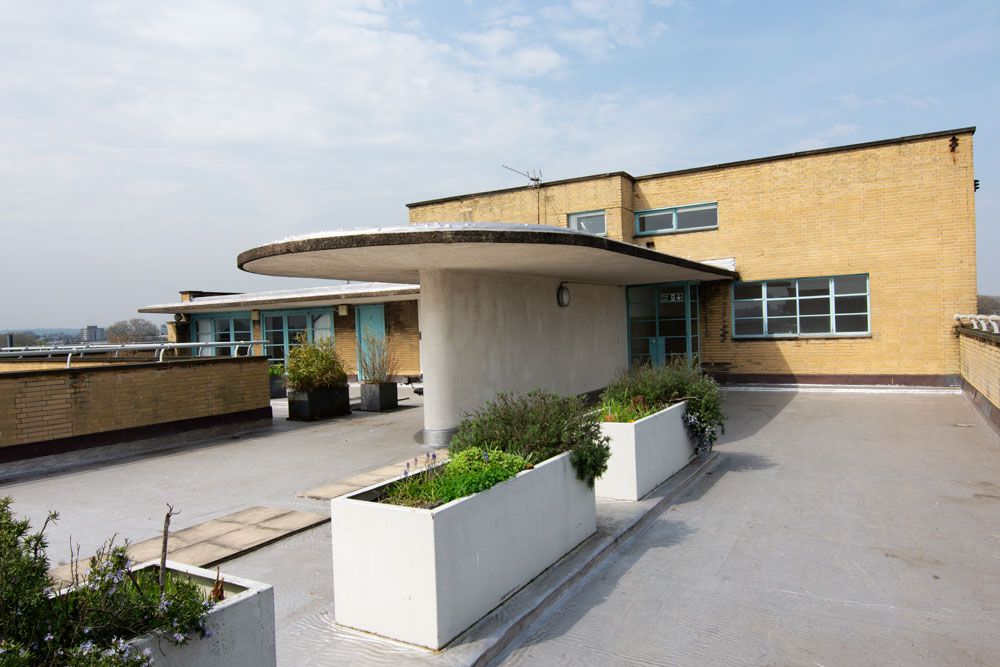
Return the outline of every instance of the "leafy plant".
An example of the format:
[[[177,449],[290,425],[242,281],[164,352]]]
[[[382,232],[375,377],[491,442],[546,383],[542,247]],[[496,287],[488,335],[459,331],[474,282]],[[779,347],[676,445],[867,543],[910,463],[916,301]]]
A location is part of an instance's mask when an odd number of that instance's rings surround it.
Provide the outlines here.
[[[452,455],[473,447],[485,450],[497,449],[518,455],[530,463],[537,463],[567,451],[572,451],[571,459],[578,477],[592,487],[595,480],[606,471],[610,450],[607,438],[601,434],[598,414],[588,409],[580,397],[565,397],[537,389],[522,395],[502,393],[466,418],[459,424],[449,446]]]
[[[366,325],[364,331],[362,348],[359,357],[359,373],[365,383],[371,384],[391,382],[396,370],[397,363],[394,351],[389,347],[387,335],[379,336]]]
[[[162,593],[156,568],[132,571],[126,544],[116,546],[112,537],[89,562],[89,569],[81,575],[79,559],[74,559],[74,586],[60,594],[48,573],[47,542],[44,536],[45,527],[59,516],[51,512],[40,532],[32,533],[28,520],[15,520],[11,510],[12,498],[0,499],[0,663],[3,667],[34,665],[148,665],[152,663],[151,651],[140,652],[127,641],[150,632],[175,643],[184,643],[190,635],[211,636],[203,622],[211,605],[197,585],[181,576],[168,576]]]
[[[601,395],[600,411],[604,420],[624,422],[634,421],[659,411],[674,403],[686,400],[687,404],[684,421],[690,437],[695,441],[696,449],[699,453],[709,452],[717,439],[720,431],[724,433],[724,424],[726,417],[722,410],[723,395],[714,379],[702,373],[698,367],[683,360],[673,360],[661,366],[637,366],[619,374]]]
[[[346,385],[347,375],[342,362],[334,347],[332,339],[328,338],[310,343],[303,332],[296,339],[297,345],[289,350],[285,368],[286,386],[293,391],[305,392]]]
[[[274,364],[269,366],[268,371],[269,376],[281,376],[285,374],[284,365],[280,364]]]
[[[426,470],[409,475],[409,462],[403,478],[389,488],[381,501],[387,503],[414,507],[431,508],[487,489],[514,476],[531,465],[521,457],[496,449],[487,451],[475,447],[459,452],[450,462],[436,466],[436,456],[428,455],[425,460]]]

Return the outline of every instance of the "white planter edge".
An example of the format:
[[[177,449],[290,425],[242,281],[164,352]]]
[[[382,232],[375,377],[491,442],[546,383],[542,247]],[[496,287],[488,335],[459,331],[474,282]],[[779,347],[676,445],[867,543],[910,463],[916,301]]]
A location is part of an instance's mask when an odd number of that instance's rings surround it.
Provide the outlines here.
[[[596,480],[595,489],[598,497],[633,501],[639,500],[664,481],[686,466],[695,457],[695,448],[688,435],[683,422],[683,416],[686,410],[686,401],[682,401],[644,418],[630,423],[616,422],[601,422],[602,434],[610,437],[611,455],[606,473]]]
[[[222,573],[224,584],[225,598],[213,606],[206,619],[206,626],[214,635],[203,639],[195,635],[180,645],[149,634],[129,642],[141,651],[148,647],[151,651],[156,667],[180,667],[194,665],[209,667],[276,667],[276,655],[273,586]],[[196,582],[211,589],[216,577],[215,571],[166,560],[166,566],[169,571],[186,575]],[[144,562],[133,570],[159,565],[159,560]]]
[[[443,647],[596,531],[596,504],[594,491],[577,478],[568,452],[541,463],[492,488],[429,510],[375,503],[367,500],[392,480],[331,501],[335,614],[338,624],[433,649]]]

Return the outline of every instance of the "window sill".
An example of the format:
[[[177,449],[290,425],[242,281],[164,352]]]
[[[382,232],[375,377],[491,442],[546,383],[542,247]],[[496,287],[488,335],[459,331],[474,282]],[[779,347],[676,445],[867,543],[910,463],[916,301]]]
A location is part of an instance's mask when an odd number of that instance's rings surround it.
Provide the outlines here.
[[[811,335],[807,334],[793,335],[745,336],[732,336],[732,341],[737,342],[774,341],[824,340],[864,339],[866,338],[870,339],[874,336],[870,333],[860,333],[856,334],[819,334]]]
[[[719,230],[718,226],[713,227],[707,227],[678,230],[669,230],[661,231],[643,232],[635,231],[635,237],[646,237],[665,236],[698,232]]]

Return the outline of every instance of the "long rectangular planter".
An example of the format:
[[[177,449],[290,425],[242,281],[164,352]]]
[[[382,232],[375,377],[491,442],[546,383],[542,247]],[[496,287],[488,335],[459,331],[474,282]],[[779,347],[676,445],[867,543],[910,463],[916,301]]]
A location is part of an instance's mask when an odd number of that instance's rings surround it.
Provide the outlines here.
[[[594,491],[576,477],[568,452],[550,459],[486,491],[428,510],[372,502],[387,484],[375,486],[331,501],[335,615],[339,624],[434,649],[440,649],[596,531],[596,507]]]
[[[272,586],[229,575],[223,574],[225,598],[213,606],[206,621],[207,628],[213,632],[213,636],[202,639],[194,636],[181,645],[150,635],[131,641],[140,651],[148,647],[151,651],[156,667],[184,667],[194,665],[209,667],[274,667],[276,663],[274,608],[274,594]],[[201,587],[211,590],[215,582],[216,572],[167,560],[167,567],[174,577],[184,574]],[[150,561],[135,568],[158,567],[160,561]]]
[[[289,413],[288,420],[312,421],[351,413],[348,385],[341,386],[319,389],[307,392],[294,391],[289,389],[287,392]]]
[[[596,481],[595,488],[598,497],[636,501],[688,464],[695,455],[695,449],[687,434],[683,421],[686,405],[684,401],[632,423],[602,422],[601,427],[603,434],[610,437],[611,455],[606,473]]]

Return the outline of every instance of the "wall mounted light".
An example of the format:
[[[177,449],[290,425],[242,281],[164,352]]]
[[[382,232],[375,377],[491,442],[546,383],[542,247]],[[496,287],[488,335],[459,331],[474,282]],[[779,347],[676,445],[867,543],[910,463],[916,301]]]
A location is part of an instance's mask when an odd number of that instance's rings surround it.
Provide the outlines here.
[[[564,284],[560,284],[557,290],[557,302],[560,307],[568,307],[570,303],[570,291]]]
[[[339,305],[338,308],[338,315],[341,316],[346,316],[348,313],[348,309],[347,305]]]

